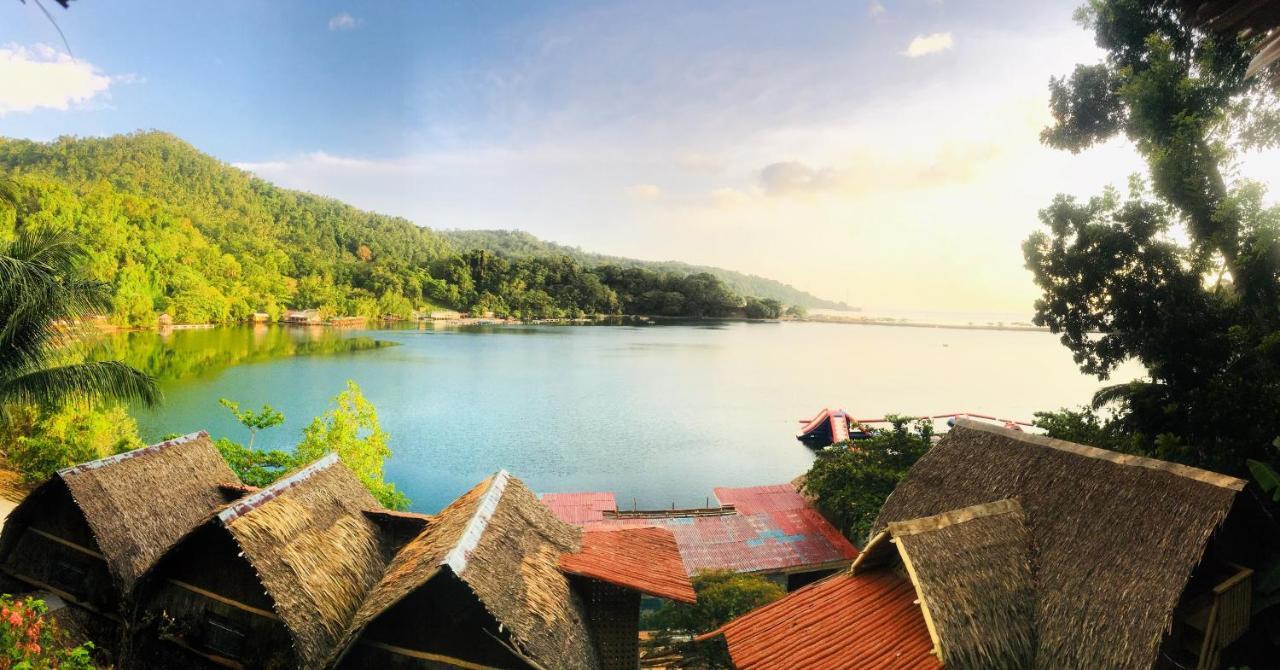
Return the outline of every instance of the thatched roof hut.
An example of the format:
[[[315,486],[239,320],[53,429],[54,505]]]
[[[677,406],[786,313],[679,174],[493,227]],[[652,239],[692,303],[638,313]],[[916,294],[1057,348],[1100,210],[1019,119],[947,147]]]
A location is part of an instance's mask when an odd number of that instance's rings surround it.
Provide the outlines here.
[[[61,470],[25,498],[12,512],[0,537],[0,564],[8,574],[40,588],[51,588],[74,602],[93,602],[111,614],[141,574],[180,538],[238,493],[224,491],[223,487],[240,485],[204,431]]]
[[[1000,600],[978,608],[979,617],[1005,621],[1023,606],[1020,565],[1015,550],[1024,543],[1012,510],[919,535],[909,530],[938,520],[895,524],[951,511],[1013,498],[1019,502],[1031,551],[1028,557],[1034,597],[1034,667],[1150,667],[1156,663],[1163,638],[1173,623],[1174,611],[1215,530],[1224,522],[1244,481],[1183,465],[1121,454],[961,419],[942,441],[923,456],[887,500],[874,525],[875,531],[906,532],[898,548],[921,562],[920,587],[930,612],[939,611],[938,632],[946,661],[948,639],[960,655],[993,654],[996,660],[1020,653],[1029,633],[1016,631],[996,649],[984,649],[980,641],[945,635],[947,612],[973,606],[960,594],[995,588]],[[933,585],[924,567],[938,561],[939,574],[946,575],[947,563],[963,554],[965,548],[984,554],[971,560],[993,562],[989,573],[959,570]],[[969,633],[988,636],[993,628]],[[964,579],[968,586],[944,580]]]
[[[534,667],[595,668],[597,660],[587,628],[583,603],[557,565],[561,556],[580,547],[580,530],[557,519],[522,482],[503,471],[483,481],[436,515],[427,529],[401,549],[348,626],[339,653],[351,654],[352,647],[369,646],[411,654],[425,660],[457,662],[462,654],[467,662],[498,665],[522,661]],[[466,607],[471,597],[481,606],[479,610]],[[449,614],[438,621],[430,617]]]
[[[140,621],[168,618],[168,639],[208,657],[246,658],[256,642],[284,638],[291,650],[281,663],[295,667],[320,667],[333,653],[350,621],[385,570],[390,552],[377,525],[364,511],[378,509],[377,503],[354,475],[331,454],[298,471],[221,509],[174,547],[139,584]]]
[[[875,537],[850,570],[854,574],[888,567],[905,571],[915,587],[922,616],[933,639],[934,654],[953,668],[1033,668],[1035,655],[1035,594],[1031,571],[1032,548],[1021,508],[1016,501],[1007,499],[907,521],[890,523],[887,529]]]

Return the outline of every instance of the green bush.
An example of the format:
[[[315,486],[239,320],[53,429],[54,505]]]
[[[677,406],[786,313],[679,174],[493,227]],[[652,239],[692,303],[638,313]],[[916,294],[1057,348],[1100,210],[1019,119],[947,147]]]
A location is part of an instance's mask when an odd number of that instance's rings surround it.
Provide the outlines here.
[[[659,631],[659,637],[667,638],[683,634],[696,635],[712,631],[739,616],[784,597],[787,593],[780,585],[762,576],[735,572],[730,570],[711,570],[698,573],[691,579],[698,599],[693,605],[665,600],[658,610],[646,616],[641,626],[646,629]],[[686,667],[727,668],[732,667],[722,637],[695,645],[686,643],[676,644],[689,663]]]
[[[28,484],[41,483],[62,468],[144,446],[138,435],[136,421],[120,406],[99,407],[87,401],[75,401],[54,410],[43,410],[30,406],[15,409],[3,430],[5,441],[9,446],[7,453],[10,462]]]
[[[911,467],[932,446],[933,426],[928,420],[914,422],[905,418],[891,417],[891,427],[873,434],[872,438],[843,443],[821,451],[805,477],[802,486],[803,491],[815,498],[820,511],[859,547],[868,539],[872,524],[882,505]]]
[[[46,605],[42,600],[31,598],[16,599],[4,594],[0,599],[0,670],[43,670],[47,669],[72,670],[90,670],[94,667],[91,656],[94,647],[91,641],[73,645],[68,636],[47,613]]]

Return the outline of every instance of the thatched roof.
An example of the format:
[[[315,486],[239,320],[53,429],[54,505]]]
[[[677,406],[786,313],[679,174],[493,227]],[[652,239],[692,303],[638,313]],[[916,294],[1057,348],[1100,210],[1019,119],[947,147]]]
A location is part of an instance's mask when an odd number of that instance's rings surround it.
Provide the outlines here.
[[[83,514],[119,588],[124,592],[171,546],[228,500],[219,486],[238,481],[204,431],[63,469],[15,508],[5,531],[25,525],[22,521],[40,514],[41,490],[65,486]]]
[[[1003,500],[909,521],[888,523],[888,529],[877,536],[851,571],[859,574],[873,565],[888,562],[880,554],[891,552],[890,546],[896,546],[896,558],[905,568],[919,595],[921,613],[935,642],[935,652],[951,669],[1019,669],[1032,667],[1035,655],[1035,595],[1031,572],[1032,549],[1020,506],[1013,500]]]
[[[1242,34],[1251,37],[1261,37],[1254,49],[1255,56],[1249,66],[1248,75],[1261,74],[1280,60],[1280,4],[1263,0],[1176,0],[1196,24],[1209,30],[1228,35]],[[1270,77],[1273,85],[1280,86],[1280,70],[1272,70]]]
[[[962,419],[945,438],[921,458],[884,504],[873,528],[894,533],[894,523],[1012,498],[1020,503],[1034,561],[1030,567],[1035,594],[1035,667],[1150,667],[1156,660],[1160,641],[1171,623],[1173,611],[1214,530],[1225,520],[1243,480],[1158,460],[1129,456]],[[1009,520],[984,522],[974,518],[949,532],[939,527],[938,540],[977,547],[1013,532]],[[907,555],[927,563],[956,552],[911,535],[903,539]],[[1000,559],[1002,577],[970,573],[975,585],[990,577],[1016,590],[1016,580],[1009,577],[1015,540],[995,547],[990,560]],[[983,606],[982,617],[1004,617],[1018,605],[1007,601]],[[936,608],[964,608],[964,601],[950,602],[943,596]],[[921,575],[924,594],[930,597],[929,577]],[[1001,644],[1011,650],[1019,647],[1016,639]],[[993,630],[977,630],[970,635],[989,635]],[[948,637],[941,636],[945,654]]]
[[[362,511],[378,507],[376,502],[352,472],[342,465],[333,453],[222,510],[210,522],[223,525],[238,544],[273,602],[273,608],[290,631],[300,667],[320,667],[332,654],[347,625],[386,568],[377,527]]]
[[[427,529],[398,552],[382,578],[356,614],[341,644],[347,648],[370,622],[447,569],[469,587],[488,612],[509,633],[512,646],[519,655],[546,667],[593,668],[598,664],[585,626],[582,602],[571,590],[568,579],[557,567],[560,555],[578,550],[581,531],[557,519],[522,482],[502,470],[472,489],[434,516]]]

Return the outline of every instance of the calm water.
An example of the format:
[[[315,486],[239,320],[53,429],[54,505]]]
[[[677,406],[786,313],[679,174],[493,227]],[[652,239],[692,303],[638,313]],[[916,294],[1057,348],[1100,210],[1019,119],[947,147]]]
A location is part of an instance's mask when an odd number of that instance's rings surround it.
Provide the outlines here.
[[[803,472],[813,456],[793,438],[799,420],[826,406],[843,407],[856,414],[974,412],[1030,419],[1033,410],[1085,404],[1099,383],[1078,373],[1067,351],[1049,334],[805,323],[721,323],[703,326],[530,326],[352,331],[264,327],[114,336],[108,345],[162,378],[167,402],[158,411],[135,411],[146,438],[201,429],[243,440],[248,436],[217,402],[223,396],[254,407],[267,401],[285,413],[287,423],[259,434],[259,446],[290,447],[313,416],[323,412],[347,379],[354,379],[376,405],[394,451],[386,472],[425,512],[435,511],[492,471],[506,467],[538,491],[613,490],[623,505],[635,498],[640,506],[701,505],[714,487],[784,482]],[[379,340],[400,346],[376,347]]]

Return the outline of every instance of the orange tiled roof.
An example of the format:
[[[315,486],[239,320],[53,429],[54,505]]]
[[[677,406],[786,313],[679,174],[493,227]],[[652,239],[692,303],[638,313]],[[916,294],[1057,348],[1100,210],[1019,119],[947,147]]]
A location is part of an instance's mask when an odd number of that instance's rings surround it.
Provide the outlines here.
[[[933,646],[913,586],[907,578],[889,570],[876,570],[854,576],[844,572],[796,591],[782,599],[737,618],[703,639],[724,633],[734,665],[740,670],[757,670],[803,668],[810,670],[831,670],[849,668],[864,670],[939,670],[943,664],[932,654]]]
[[[643,527],[608,530],[587,530],[583,535],[579,552],[562,555],[559,563],[562,571],[603,581],[654,596],[690,603],[695,602],[696,597],[683,565],[675,539],[671,531],[661,528]]]

